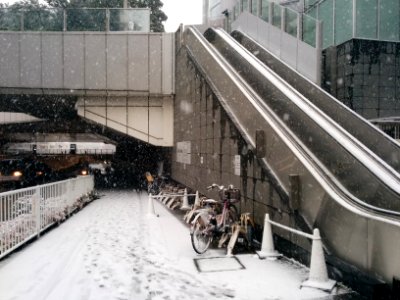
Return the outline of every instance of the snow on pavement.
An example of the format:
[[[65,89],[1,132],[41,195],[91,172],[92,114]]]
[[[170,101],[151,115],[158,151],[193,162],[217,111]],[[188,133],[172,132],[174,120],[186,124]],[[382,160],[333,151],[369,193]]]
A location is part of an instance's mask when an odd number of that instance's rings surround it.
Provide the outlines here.
[[[167,299],[312,299],[328,296],[325,292],[306,288],[300,289],[300,285],[307,277],[307,269],[287,260],[276,261],[260,260],[251,254],[236,256],[246,268],[241,270],[199,273],[194,263],[194,259],[202,258],[223,257],[225,253],[220,250],[210,250],[202,256],[197,256],[191,247],[189,229],[161,204],[155,201],[155,208],[159,217],[147,217],[148,195],[125,190],[123,191],[103,191],[104,195],[90,204],[81,211],[31,244],[0,262],[0,300],[87,300],[136,299],[140,300]]]

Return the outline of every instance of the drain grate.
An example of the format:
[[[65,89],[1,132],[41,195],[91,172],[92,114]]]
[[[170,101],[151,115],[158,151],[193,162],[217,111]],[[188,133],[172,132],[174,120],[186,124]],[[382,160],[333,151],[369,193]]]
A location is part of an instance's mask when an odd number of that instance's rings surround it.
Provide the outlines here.
[[[198,271],[201,272],[216,272],[231,271],[245,269],[244,265],[241,263],[237,257],[211,257],[207,258],[202,258],[194,259],[194,262]]]

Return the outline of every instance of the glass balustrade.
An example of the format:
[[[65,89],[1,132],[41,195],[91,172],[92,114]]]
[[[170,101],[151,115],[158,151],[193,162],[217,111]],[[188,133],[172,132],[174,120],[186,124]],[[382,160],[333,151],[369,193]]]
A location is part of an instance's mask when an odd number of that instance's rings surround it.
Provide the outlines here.
[[[255,15],[258,15],[258,1],[260,0],[252,0],[251,3],[251,13]]]
[[[285,11],[285,32],[286,32],[294,37],[297,37],[298,17],[299,14],[295,11],[292,10],[288,8],[286,8]]]
[[[129,31],[150,32],[150,9],[92,9],[88,8],[82,9],[56,9],[48,8],[37,10],[8,9],[0,9],[0,30],[3,31],[92,31]]]
[[[260,0],[261,2],[261,13],[260,15],[261,19],[267,22],[269,22],[269,1],[267,0]]]

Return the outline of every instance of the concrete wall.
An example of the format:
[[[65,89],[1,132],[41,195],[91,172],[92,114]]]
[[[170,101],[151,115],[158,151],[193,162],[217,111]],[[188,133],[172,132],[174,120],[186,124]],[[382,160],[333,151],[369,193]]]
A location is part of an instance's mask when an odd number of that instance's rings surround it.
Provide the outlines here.
[[[216,183],[224,185],[233,184],[241,189],[242,200],[238,206],[241,212],[251,212],[258,224],[263,224],[264,214],[268,211],[274,219],[288,225],[293,225],[288,208],[282,201],[252,152],[234,125],[205,80],[198,72],[195,66],[189,62],[181,49],[180,55],[177,59],[177,77],[176,94],[174,109],[175,114],[174,123],[174,145],[172,161],[172,177],[179,182],[210,197],[217,197],[217,195],[206,191],[206,186]]]
[[[9,88],[61,90],[65,92],[81,94],[85,91],[111,92],[116,91],[132,91],[168,95],[174,93],[174,39],[173,34],[111,33],[78,32],[80,33],[62,32],[0,32],[0,89]]]

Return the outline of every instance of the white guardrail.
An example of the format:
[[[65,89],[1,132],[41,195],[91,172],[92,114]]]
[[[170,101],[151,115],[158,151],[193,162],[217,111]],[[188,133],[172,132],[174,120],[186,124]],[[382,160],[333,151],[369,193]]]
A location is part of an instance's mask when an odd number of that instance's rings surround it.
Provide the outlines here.
[[[78,208],[82,206],[81,198],[93,191],[94,185],[94,180],[93,176],[82,176],[71,179],[27,188],[0,193],[0,259],[29,240],[35,237],[52,225],[64,219],[68,215]]]

